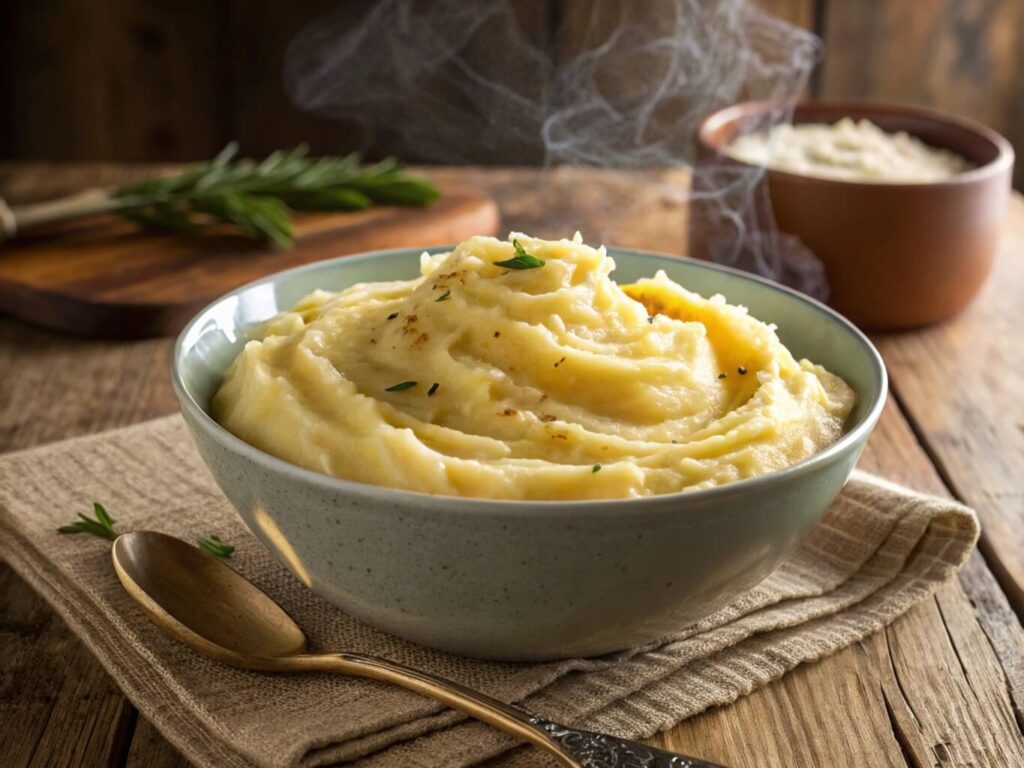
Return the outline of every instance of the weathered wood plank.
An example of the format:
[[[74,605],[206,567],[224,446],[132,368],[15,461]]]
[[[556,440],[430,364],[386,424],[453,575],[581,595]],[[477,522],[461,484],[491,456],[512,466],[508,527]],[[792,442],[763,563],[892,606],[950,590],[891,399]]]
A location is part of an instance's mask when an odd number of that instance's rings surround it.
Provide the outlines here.
[[[0,154],[22,158],[139,160],[149,158],[190,159],[209,155],[227,142],[221,72],[228,62],[223,50],[224,18],[219,5],[193,0],[172,4],[126,1],[105,3],[101,13],[87,3],[71,2],[38,4],[0,3],[0,70],[5,73],[5,85],[0,94]]]
[[[160,733],[149,721],[141,717],[135,730],[124,768],[187,768],[191,765]]]
[[[893,392],[931,452],[952,492],[977,509],[983,522],[982,551],[1018,613],[1024,617],[1024,407],[1020,404],[1024,387],[1024,356],[1019,354],[1024,293],[1024,202],[1015,197],[1011,201],[1008,226],[994,272],[981,294],[962,316],[950,323],[912,333],[882,336],[876,339],[890,372]]]
[[[88,651],[38,595],[5,564],[0,565],[0,690],[0,765],[13,768],[20,766],[96,766],[108,764],[112,754],[118,754],[126,748],[132,724],[133,710],[113,682]]]
[[[797,26],[810,30],[814,30],[817,22],[816,17],[816,0],[754,0],[753,4],[770,14]]]
[[[0,369],[14,374],[0,376],[0,451],[9,451],[76,435],[95,432],[171,413],[176,408],[166,368],[170,353],[171,339],[132,343],[80,340],[45,332],[0,317]]]
[[[102,71],[101,59],[95,56],[95,23],[100,19],[83,3],[31,4],[0,2],[0,71],[5,72],[5,86],[0,92],[0,150],[4,157],[70,159],[94,156],[108,149],[103,133],[107,127],[100,110]],[[54,120],[55,113],[62,115],[59,121]]]

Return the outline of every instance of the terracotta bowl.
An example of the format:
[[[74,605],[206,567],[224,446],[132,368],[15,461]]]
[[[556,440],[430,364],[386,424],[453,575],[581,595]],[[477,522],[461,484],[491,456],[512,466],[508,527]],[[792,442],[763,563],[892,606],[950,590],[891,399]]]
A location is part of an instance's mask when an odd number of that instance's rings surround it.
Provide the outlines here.
[[[1000,236],[1010,191],[1014,152],[1008,141],[994,131],[972,121],[917,107],[849,102],[806,102],[795,106],[794,123],[832,123],[844,117],[867,118],[888,132],[904,131],[933,146],[948,149],[965,157],[976,167],[941,183],[871,183],[815,178],[769,169],[760,183],[767,185],[778,229],[799,238],[823,261],[831,290],[829,303],[863,328],[874,330],[905,329],[954,317],[976,295],[990,271]],[[698,126],[698,167],[716,165],[738,169],[751,167],[720,152],[739,134],[761,129],[780,108],[779,102],[744,102],[713,112]],[[691,204],[690,255],[709,259],[711,243],[720,220],[699,200]]]

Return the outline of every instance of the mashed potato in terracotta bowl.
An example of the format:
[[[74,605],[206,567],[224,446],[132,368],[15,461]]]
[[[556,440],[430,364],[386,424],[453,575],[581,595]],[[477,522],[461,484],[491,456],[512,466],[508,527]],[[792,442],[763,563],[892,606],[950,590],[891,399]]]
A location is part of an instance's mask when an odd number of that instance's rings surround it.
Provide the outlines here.
[[[440,495],[527,500],[618,499],[708,488],[764,474],[795,464],[838,440],[857,396],[843,380],[808,360],[796,360],[770,327],[720,296],[701,297],[660,273],[626,286],[614,282],[615,261],[604,250],[573,240],[543,241],[515,233],[506,241],[476,236],[447,253],[422,256],[419,279],[358,284],[336,293],[318,290],[266,324],[237,357],[212,401],[213,418],[248,444],[302,467],[357,482]]]

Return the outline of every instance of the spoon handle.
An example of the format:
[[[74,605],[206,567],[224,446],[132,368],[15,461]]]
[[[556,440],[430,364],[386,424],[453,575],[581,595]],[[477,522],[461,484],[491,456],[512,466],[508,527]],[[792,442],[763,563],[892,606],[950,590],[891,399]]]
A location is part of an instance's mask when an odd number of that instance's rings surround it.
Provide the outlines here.
[[[637,743],[601,734],[570,728],[544,719],[458,683],[379,658],[351,653],[309,654],[291,658],[300,667],[333,671],[388,682],[432,698],[516,737],[528,741],[558,757],[564,765],[576,768],[722,768],[709,762],[674,754]]]

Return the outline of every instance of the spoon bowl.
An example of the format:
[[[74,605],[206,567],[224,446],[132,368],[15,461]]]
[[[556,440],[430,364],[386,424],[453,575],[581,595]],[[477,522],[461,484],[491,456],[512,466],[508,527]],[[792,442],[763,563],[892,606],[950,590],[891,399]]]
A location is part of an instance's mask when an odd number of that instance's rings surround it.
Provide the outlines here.
[[[257,659],[278,659],[305,653],[308,644],[302,630],[273,599],[230,567],[202,550],[174,537],[151,530],[123,534],[115,541],[112,554],[115,570],[126,589],[156,623],[197,651],[234,665],[261,668],[266,666],[253,662]]]

